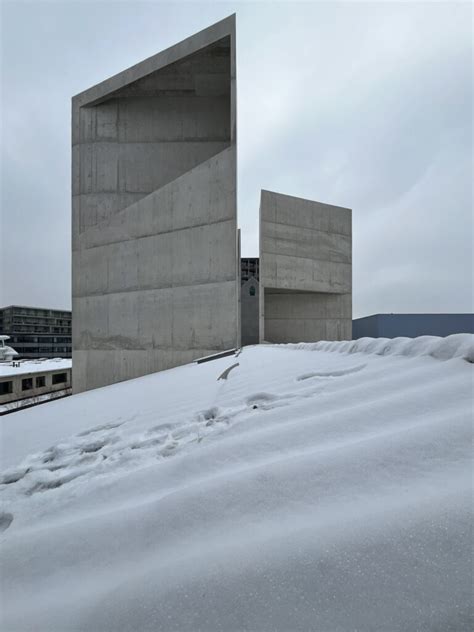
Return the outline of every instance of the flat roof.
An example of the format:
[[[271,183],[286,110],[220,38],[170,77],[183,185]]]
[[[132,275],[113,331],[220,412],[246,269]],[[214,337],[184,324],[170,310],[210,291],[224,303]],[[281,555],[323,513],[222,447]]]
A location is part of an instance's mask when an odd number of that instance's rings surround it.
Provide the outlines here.
[[[386,317],[386,316],[401,317],[410,316],[408,317],[417,316],[431,317],[436,316],[450,317],[457,316],[466,317],[470,316],[470,317],[474,316],[474,313],[470,312],[438,312],[410,312],[408,313],[402,312],[398,313],[378,313],[355,318],[354,320],[360,320],[365,318]]]
[[[67,312],[72,313],[72,311],[73,310],[64,308],[64,309],[60,308],[44,307],[39,307],[28,305],[22,305],[12,304],[14,305],[9,305],[2,307],[0,307],[0,311],[2,310],[14,308],[29,309],[41,310],[46,311],[56,311]]]
[[[58,358],[56,359],[44,359],[14,360],[15,364],[19,364],[19,366],[13,366],[12,361],[6,362],[0,362],[0,378],[20,376],[25,374],[36,373],[42,373],[60,370],[72,369],[72,360],[69,358]]]

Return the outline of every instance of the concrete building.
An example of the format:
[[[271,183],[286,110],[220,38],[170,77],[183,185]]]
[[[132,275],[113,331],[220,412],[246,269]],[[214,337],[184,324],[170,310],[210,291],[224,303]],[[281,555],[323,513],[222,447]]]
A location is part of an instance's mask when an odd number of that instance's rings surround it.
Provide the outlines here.
[[[383,337],[387,338],[404,337],[414,337],[428,335],[445,337],[452,334],[463,333],[474,333],[474,314],[377,314],[353,320],[353,339],[365,337]]]
[[[42,358],[71,357],[71,311],[25,306],[12,305],[0,309],[0,333],[10,337],[9,343],[15,348],[21,358]]]
[[[351,209],[344,208],[262,190],[260,206],[260,341],[277,342],[289,342],[351,339],[352,309],[352,268]]]
[[[240,345],[236,180],[235,16],[231,16],[170,48],[75,96],[72,103],[73,183],[72,211],[73,285],[73,376],[74,393],[186,363],[196,358]]]
[[[236,144],[235,16],[231,16],[170,48],[75,96],[72,103],[72,174],[73,324],[72,331],[74,393],[187,363],[193,360],[263,340],[280,341],[351,338],[351,214],[350,210],[263,191],[261,207],[261,258],[240,258],[240,239],[237,227]]]
[[[6,362],[0,362],[0,415],[22,408],[67,395],[71,393],[71,360],[66,358],[61,360],[34,360]]]

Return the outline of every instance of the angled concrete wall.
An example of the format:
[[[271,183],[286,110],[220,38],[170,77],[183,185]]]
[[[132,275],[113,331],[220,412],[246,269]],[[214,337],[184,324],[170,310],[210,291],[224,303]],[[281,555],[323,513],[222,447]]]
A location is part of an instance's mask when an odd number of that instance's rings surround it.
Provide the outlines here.
[[[260,341],[287,342],[351,339],[352,297],[351,210],[344,208],[262,190],[260,208]]]
[[[73,98],[73,390],[77,392],[169,368],[239,344],[236,177],[235,78],[235,16],[230,17]]]

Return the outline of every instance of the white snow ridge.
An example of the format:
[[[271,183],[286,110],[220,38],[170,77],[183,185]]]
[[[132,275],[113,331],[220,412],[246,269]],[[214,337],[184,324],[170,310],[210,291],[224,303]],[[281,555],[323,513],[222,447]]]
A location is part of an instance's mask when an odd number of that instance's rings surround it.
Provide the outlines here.
[[[0,419],[2,454],[0,527],[3,631],[64,632],[181,631],[459,631],[472,629],[471,485],[472,407],[474,335],[439,337],[246,347],[225,379],[216,379],[236,361],[233,357],[181,367],[18,412]]]

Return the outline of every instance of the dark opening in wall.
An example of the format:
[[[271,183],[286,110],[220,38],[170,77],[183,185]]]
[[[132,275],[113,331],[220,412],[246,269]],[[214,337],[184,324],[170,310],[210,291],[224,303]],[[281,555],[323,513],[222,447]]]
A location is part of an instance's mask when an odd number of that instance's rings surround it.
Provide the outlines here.
[[[12,394],[12,381],[8,381],[6,382],[1,382],[0,385],[0,395]]]
[[[26,379],[22,379],[22,391],[30,390],[33,389],[33,378],[24,378]]]
[[[67,381],[67,373],[57,373],[59,374],[54,374],[52,377],[52,383],[53,385],[61,383],[66,383]]]
[[[37,388],[45,387],[46,383],[46,377],[44,376],[38,376],[40,377],[36,377],[35,383]]]

